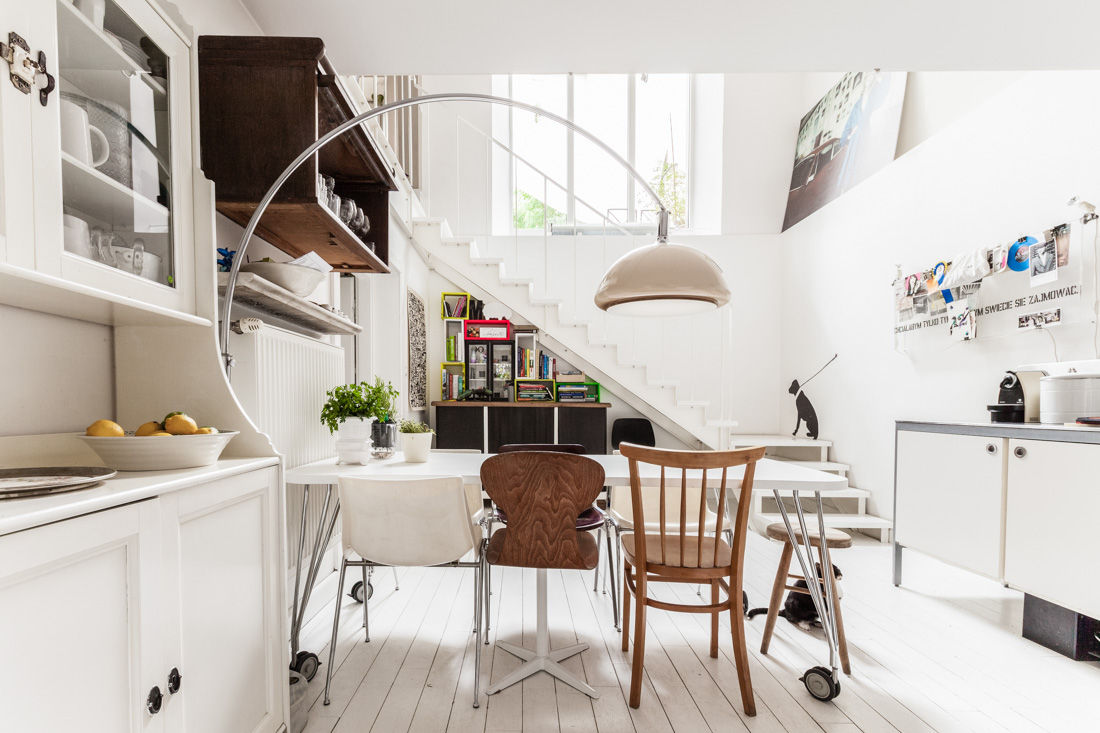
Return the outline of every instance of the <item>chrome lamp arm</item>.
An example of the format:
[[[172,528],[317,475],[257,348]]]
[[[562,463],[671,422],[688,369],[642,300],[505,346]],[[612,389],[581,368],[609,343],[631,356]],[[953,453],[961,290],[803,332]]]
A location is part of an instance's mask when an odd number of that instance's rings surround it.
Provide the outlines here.
[[[442,93],[401,100],[373,108],[349,119],[322,136],[302,151],[283,171],[263,196],[244,229],[229,271],[219,320],[219,343],[227,377],[234,361],[229,351],[230,313],[240,268],[244,261],[244,254],[262,216],[286,180],[317,151],[347,131],[371,119],[401,108],[437,102],[478,102],[522,109],[553,121],[580,135],[595,145],[626,169],[658,206],[658,242],[667,242],[669,214],[662,201],[650,185],[629,162],[596,136],[565,118],[531,104],[508,98],[476,93]]]

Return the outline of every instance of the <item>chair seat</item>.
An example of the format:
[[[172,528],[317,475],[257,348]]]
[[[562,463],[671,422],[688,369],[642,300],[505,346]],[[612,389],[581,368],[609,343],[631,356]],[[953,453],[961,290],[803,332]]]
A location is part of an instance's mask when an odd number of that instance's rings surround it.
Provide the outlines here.
[[[852,546],[852,539],[850,535],[839,529],[827,527],[825,531],[826,543],[828,548],[844,549]],[[767,537],[786,542],[790,540],[786,527],[781,521],[767,525],[766,530]],[[811,547],[820,547],[820,539],[817,527],[809,524],[807,528],[811,536]],[[795,536],[799,543],[805,543],[801,530],[794,526]]]
[[[646,536],[646,562],[647,570],[660,574],[662,568],[715,569],[727,572],[731,564],[732,549],[724,540],[708,537],[702,538],[702,563],[699,562],[700,548],[700,539],[696,536],[685,536],[684,541],[684,552],[681,558],[679,533],[664,537],[664,553],[662,561],[662,539],[659,534]],[[636,565],[636,534],[631,533],[621,536],[623,552],[630,565]],[[717,565],[714,561],[716,541],[718,545],[717,558]]]
[[[487,546],[485,555],[488,562],[493,565],[590,570],[597,566],[599,555],[598,545],[592,535],[585,531],[576,531],[581,562],[571,562],[560,557],[556,557],[544,564],[539,564],[537,560],[540,548],[523,548],[521,552],[514,551],[509,555],[523,557],[525,562],[513,562],[506,557],[504,550],[509,540],[509,528],[503,528],[494,532]],[[551,552],[556,548],[546,548]],[[556,546],[560,549],[560,543]]]
[[[612,519],[625,531],[634,529],[633,517],[625,516],[612,508],[608,510]],[[705,516],[705,523],[706,531],[713,533],[716,526],[717,515],[708,509]],[[679,515],[667,518],[671,521],[666,522],[666,529],[671,530],[678,534],[679,528]],[[688,518],[685,527],[688,533],[697,533],[698,529],[697,514],[695,518]],[[660,533],[660,521],[646,521],[646,533]],[[723,529],[729,528],[724,522]]]
[[[600,511],[594,507],[590,507],[580,514],[577,518],[575,528],[579,531],[590,531],[600,528],[604,523],[604,518]],[[496,508],[497,521],[505,525],[508,525],[508,518],[506,513],[502,509]]]

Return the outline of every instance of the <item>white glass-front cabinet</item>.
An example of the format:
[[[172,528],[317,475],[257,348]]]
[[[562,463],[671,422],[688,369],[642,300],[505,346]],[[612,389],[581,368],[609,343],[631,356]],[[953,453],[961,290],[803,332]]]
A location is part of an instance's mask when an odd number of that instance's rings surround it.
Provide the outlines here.
[[[147,0],[37,0],[31,3],[2,0],[5,11],[13,10],[5,31],[20,33],[34,57],[44,50],[48,69],[57,82],[44,107],[37,91],[24,95],[4,79],[0,114],[5,162],[10,151],[15,160],[3,164],[3,214],[0,225],[5,241],[0,260],[97,291],[188,314],[195,313],[191,128],[191,73],[189,41]]]

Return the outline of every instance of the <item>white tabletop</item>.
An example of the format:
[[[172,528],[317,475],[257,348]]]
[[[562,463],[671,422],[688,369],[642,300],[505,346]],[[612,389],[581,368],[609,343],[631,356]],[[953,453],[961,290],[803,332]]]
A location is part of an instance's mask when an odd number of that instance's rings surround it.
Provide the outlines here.
[[[480,467],[489,454],[468,453],[432,452],[428,461],[423,463],[408,463],[401,452],[388,459],[371,461],[365,465],[337,465],[335,458],[321,461],[286,470],[285,482],[296,484],[335,484],[341,476],[407,477],[418,476],[460,475],[467,484],[480,485]],[[838,475],[804,467],[788,462],[764,458],[757,463],[753,490],[770,492],[775,489],[825,493],[848,488],[847,479]],[[587,455],[604,467],[606,485],[629,485],[628,459],[620,455]],[[659,485],[660,468],[639,463],[642,485]],[[730,488],[739,487],[744,468],[729,469],[728,479]],[[679,485],[680,470],[668,469],[666,473],[666,485]],[[708,487],[717,488],[721,475],[720,471],[710,470],[707,479]],[[701,471],[688,471],[688,485],[699,486],[701,478]]]

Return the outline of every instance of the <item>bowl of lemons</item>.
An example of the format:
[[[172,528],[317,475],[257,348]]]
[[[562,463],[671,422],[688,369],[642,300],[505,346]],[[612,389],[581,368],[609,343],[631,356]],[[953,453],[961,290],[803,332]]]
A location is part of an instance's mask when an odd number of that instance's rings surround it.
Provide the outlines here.
[[[176,411],[168,414],[162,420],[146,422],[131,433],[112,420],[98,420],[91,424],[80,438],[103,460],[104,464],[120,471],[142,471],[165,470],[208,466],[216,463],[225,447],[239,432],[223,432],[212,426],[199,426],[192,417],[183,412]]]

